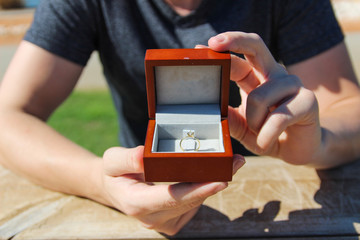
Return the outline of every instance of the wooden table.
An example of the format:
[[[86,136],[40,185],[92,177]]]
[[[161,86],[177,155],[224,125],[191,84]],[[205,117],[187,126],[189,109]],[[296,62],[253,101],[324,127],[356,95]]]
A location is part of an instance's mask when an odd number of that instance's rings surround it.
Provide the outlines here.
[[[360,227],[360,161],[345,166],[334,170],[320,171],[301,166],[291,166],[279,160],[263,157],[248,157],[246,165],[236,174],[233,181],[226,190],[208,199],[198,213],[175,238],[243,238],[247,237],[260,238],[286,238],[307,239],[312,236],[318,239],[359,239]],[[115,210],[103,206],[89,200],[50,191],[33,184],[0,167],[0,239],[138,239],[162,239],[167,237],[154,231],[142,228],[137,221]]]

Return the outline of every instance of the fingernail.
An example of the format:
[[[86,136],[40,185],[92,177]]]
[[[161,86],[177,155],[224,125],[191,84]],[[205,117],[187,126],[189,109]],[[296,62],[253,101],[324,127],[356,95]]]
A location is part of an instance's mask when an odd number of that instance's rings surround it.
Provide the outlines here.
[[[212,38],[214,39],[219,43],[221,43],[225,41],[226,40],[225,36],[220,34],[221,35],[217,35]]]
[[[255,146],[255,153],[259,155],[263,155],[261,154],[265,151],[259,146]]]
[[[221,182],[223,183],[218,183],[218,186],[217,186],[215,191],[218,192],[223,190],[228,187],[228,183],[226,182]]]
[[[194,47],[197,49],[200,49],[207,48],[209,47],[201,44],[198,44]]]
[[[236,167],[240,167],[244,165],[246,162],[245,158],[243,156],[239,155],[238,155],[236,159],[236,164],[235,165]]]
[[[239,155],[235,155],[234,163],[233,167],[234,173],[243,166],[246,162],[245,158],[243,156]]]
[[[228,183],[226,182],[212,182],[214,183],[209,183],[202,187],[202,188],[207,190],[208,192],[209,190],[214,192],[215,193],[216,193],[225,189],[226,187],[227,189]]]

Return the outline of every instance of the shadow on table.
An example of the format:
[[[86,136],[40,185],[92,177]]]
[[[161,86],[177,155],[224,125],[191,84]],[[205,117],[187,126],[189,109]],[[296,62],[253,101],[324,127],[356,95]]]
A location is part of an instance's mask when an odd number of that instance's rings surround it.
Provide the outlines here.
[[[266,204],[261,212],[256,209],[250,209],[244,212],[242,216],[232,221],[225,215],[218,211],[206,206],[202,206],[197,215],[172,239],[181,238],[214,238],[225,237],[229,238],[238,237],[273,237],[277,236],[281,237],[332,236],[347,236],[347,240],[359,238],[353,223],[360,223],[360,161],[332,170],[323,170],[317,172],[321,182],[320,188],[314,196],[314,200],[321,205],[321,208],[315,209],[306,209],[295,211],[289,213],[289,220],[283,221],[273,221],[279,212],[281,205],[281,201],[271,201]],[[234,204],[240,204],[234,200]]]

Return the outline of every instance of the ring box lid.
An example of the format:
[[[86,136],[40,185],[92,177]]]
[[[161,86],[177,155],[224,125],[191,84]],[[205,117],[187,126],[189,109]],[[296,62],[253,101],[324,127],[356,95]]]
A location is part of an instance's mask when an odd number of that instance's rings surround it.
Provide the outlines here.
[[[218,118],[227,118],[230,69],[230,53],[221,53],[208,49],[151,49],[146,51],[145,62],[145,67],[148,98],[148,110],[150,119],[158,118],[157,113],[163,112],[168,113],[179,111],[185,113],[182,117],[186,117],[186,112],[190,113],[189,117],[192,118],[194,113],[209,115],[218,115]],[[162,119],[169,120],[168,115]]]

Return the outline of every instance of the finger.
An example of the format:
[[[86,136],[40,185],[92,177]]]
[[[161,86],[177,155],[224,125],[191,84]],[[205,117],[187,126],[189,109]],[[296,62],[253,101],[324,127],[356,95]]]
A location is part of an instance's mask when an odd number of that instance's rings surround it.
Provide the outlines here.
[[[228,116],[229,120],[229,127],[231,136],[238,141],[247,149],[252,152],[258,155],[261,151],[257,144],[257,135],[252,131],[248,128],[246,120],[245,121],[243,110],[240,108],[233,108],[229,106]]]
[[[175,220],[174,232],[172,233],[173,235],[175,234],[187,224],[196,214],[200,208],[200,206],[198,207],[193,209],[182,215],[180,218],[176,219]]]
[[[160,232],[164,232],[166,234],[171,235],[169,236],[174,235],[180,231],[196,214],[200,208],[200,206],[196,207],[197,208],[192,209],[179,217],[172,219],[165,224],[166,229],[162,230],[160,228]]]
[[[128,148],[130,149],[120,147],[116,147],[106,150],[103,156],[104,162],[104,168],[105,174],[109,176],[116,177],[126,174],[143,173],[143,145],[135,148]]]
[[[158,209],[167,210],[174,210],[173,215],[180,215],[195,207],[200,205],[206,198],[226,188],[228,184],[220,182],[214,183],[181,183],[169,186],[170,197],[160,205]],[[233,175],[245,164],[245,158],[239,154],[235,154],[233,161]]]
[[[197,44],[195,47],[195,49],[201,49],[210,48],[208,46],[200,44]]]
[[[246,115],[247,123],[249,128],[254,132],[258,133],[269,113],[278,105],[297,94],[299,90],[302,86],[301,82],[296,76],[287,75],[285,78],[277,79],[277,81],[268,81],[263,84],[250,92],[247,98]]]
[[[195,202],[195,206],[199,201],[202,201],[207,198],[228,187],[228,182],[214,182],[212,183],[180,183],[169,186],[169,198],[165,201],[163,205],[163,209],[169,209],[175,206],[183,206],[189,210],[194,206],[192,206]]]
[[[283,131],[294,124],[303,126],[308,128],[302,128],[301,136],[293,136],[293,138],[296,138],[296,141],[303,142],[303,145],[309,143],[309,139],[302,141],[300,138],[305,135],[306,136],[314,134],[319,124],[317,116],[318,116],[318,107],[316,99],[314,94],[309,90],[302,88],[297,95],[283,103],[275,110],[269,115],[259,133],[257,141],[259,147],[265,152],[278,140]],[[305,131],[314,131],[308,134]],[[308,127],[310,126],[314,126],[314,128]]]
[[[198,211],[200,207],[200,206],[197,207],[192,209],[181,215],[171,219],[164,222],[159,222],[153,221],[147,222],[143,222],[143,226],[149,229],[155,229],[156,231],[164,233],[170,236],[174,235],[180,231],[184,226],[186,224],[193,218]]]
[[[256,78],[253,69],[253,67],[245,60],[237,56],[232,54],[231,57],[231,71],[230,78],[237,83],[238,86],[243,89],[247,92],[249,92],[253,89],[260,84],[260,83],[257,77]],[[199,44],[195,46],[195,48],[200,49],[205,48],[209,48],[209,46]],[[246,79],[246,81],[242,80]]]
[[[231,136],[240,142],[241,142],[247,133],[249,129],[248,128],[246,120],[244,116],[245,115],[240,108],[234,108],[230,106],[228,108],[228,112],[229,128]]]
[[[177,208],[181,212],[185,212],[189,210],[195,206],[208,197],[226,188],[228,184],[225,182],[219,182],[215,183],[179,183],[171,185],[157,185],[151,186],[143,184],[137,184],[132,187],[132,191],[131,195],[133,200],[131,204],[142,210],[143,213],[147,214],[164,210],[168,210]],[[145,199],[148,201],[143,201]]]
[[[189,211],[201,205],[206,198],[227,187],[227,183],[181,183],[169,186],[170,185],[160,185],[148,186],[143,183],[133,184],[128,191],[122,193],[121,197],[128,198],[132,200],[127,202],[125,207],[122,208],[126,214],[135,217],[148,226],[159,226],[170,219],[180,216]]]
[[[166,204],[160,204],[158,208],[154,206],[153,210],[157,210],[147,217],[152,222],[157,220],[155,219],[163,219],[167,216],[179,216],[183,214],[193,208],[198,206],[202,204],[205,199],[209,196],[221,190],[227,186],[227,183],[218,183],[208,184],[204,187],[208,188],[212,188],[214,184],[218,189],[214,192],[209,194],[203,193],[196,196],[196,193],[192,193],[193,196],[186,197],[187,192],[192,190],[187,188],[191,185],[193,189],[204,184],[196,184],[197,186],[194,184],[190,184],[186,183],[184,184],[177,184],[173,186],[169,186],[176,190],[169,190],[178,193],[172,193],[170,199],[166,200]],[[233,161],[233,175],[245,164],[245,158],[239,154],[235,154]],[[160,186],[161,189],[164,186]]]
[[[146,216],[146,220],[144,219],[143,218],[143,222],[147,222],[148,226],[153,225],[157,226],[161,225],[164,220],[165,219],[170,216],[175,217],[177,217],[185,214],[195,208],[197,208],[203,203],[207,196],[206,197],[198,198],[185,204],[186,205],[181,205],[177,208],[175,204],[174,207],[175,208],[158,211]],[[237,155],[234,155],[233,166],[233,174],[235,174],[245,163],[245,158],[239,154],[235,154]]]
[[[263,79],[258,79],[261,81],[265,81],[269,75],[277,74],[285,71],[279,66],[262,40],[258,35],[253,33],[235,32],[226,32],[218,35],[209,39],[208,44],[210,48],[216,51],[230,51],[242,54],[244,54],[245,57],[249,62],[263,77]]]
[[[152,213],[145,216],[139,219],[144,227],[151,229],[155,229],[158,231],[171,235],[175,233],[188,221],[194,216],[200,207],[204,200],[199,202],[190,209],[189,210],[179,211],[179,209],[164,210]]]
[[[249,92],[261,83],[255,75],[252,66],[245,60],[235,55],[231,54],[231,71],[230,78],[237,83],[238,86],[243,89],[247,92]],[[195,46],[195,49],[202,49],[209,48],[208,46],[199,44]],[[246,79],[246,81],[242,80]]]
[[[252,72],[252,68],[247,61],[235,55],[231,54],[231,67],[232,65],[231,71],[230,78],[236,82],[240,81],[239,82]],[[195,49],[203,49],[208,48],[210,47],[205,45],[199,44],[198,43],[195,47]],[[258,80],[256,85],[260,84],[259,83]]]
[[[231,57],[231,71],[230,78],[242,89],[247,93],[249,93],[250,92],[260,84],[260,82],[254,71],[252,66],[245,60],[239,57],[232,54]]]
[[[246,163],[245,159],[242,155],[236,154],[234,155],[233,168],[233,175],[235,175],[238,170]]]

